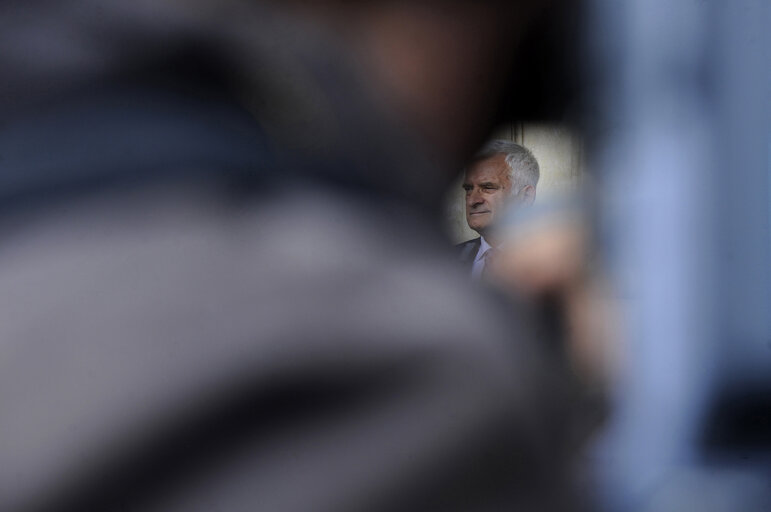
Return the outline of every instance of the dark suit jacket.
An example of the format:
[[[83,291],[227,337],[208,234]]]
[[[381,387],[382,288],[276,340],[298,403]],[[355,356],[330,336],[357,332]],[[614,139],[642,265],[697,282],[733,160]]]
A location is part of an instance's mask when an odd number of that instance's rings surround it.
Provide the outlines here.
[[[460,262],[466,267],[471,270],[476,255],[481,244],[481,237],[479,237],[460,243],[455,246],[456,253]]]

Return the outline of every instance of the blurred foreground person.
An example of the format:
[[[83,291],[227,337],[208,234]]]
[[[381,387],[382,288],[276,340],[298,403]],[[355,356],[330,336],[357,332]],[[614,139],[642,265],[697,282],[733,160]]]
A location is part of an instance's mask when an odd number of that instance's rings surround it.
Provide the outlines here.
[[[479,278],[487,265],[488,259],[492,260],[499,244],[492,233],[494,224],[507,208],[531,205],[535,199],[537,185],[540,175],[539,167],[536,159],[528,149],[516,143],[503,140],[496,140],[489,143],[475,157],[470,167],[466,170],[462,187],[466,193],[466,219],[469,227],[480,234],[480,236],[457,245],[461,261],[471,266],[471,276]]]
[[[453,169],[485,135],[502,78],[499,65],[537,10],[528,3],[445,3],[439,12],[431,2],[317,3],[76,1],[56,4],[12,1],[0,6],[0,61],[7,79],[0,86],[0,197],[3,244],[0,256],[0,509],[4,511],[109,510],[336,510],[572,510],[566,437],[570,408],[561,374],[532,342],[526,320],[470,286],[445,254],[432,215]]]

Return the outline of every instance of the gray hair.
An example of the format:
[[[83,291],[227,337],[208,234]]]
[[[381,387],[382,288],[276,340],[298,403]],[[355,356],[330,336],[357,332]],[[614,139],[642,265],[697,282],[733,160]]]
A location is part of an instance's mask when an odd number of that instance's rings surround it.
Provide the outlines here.
[[[505,155],[505,160],[509,169],[509,174],[512,184],[512,193],[516,192],[515,188],[520,189],[528,185],[536,187],[540,177],[540,172],[538,163],[531,151],[521,145],[511,141],[498,139],[489,142],[474,156],[474,161],[484,160],[500,154]]]

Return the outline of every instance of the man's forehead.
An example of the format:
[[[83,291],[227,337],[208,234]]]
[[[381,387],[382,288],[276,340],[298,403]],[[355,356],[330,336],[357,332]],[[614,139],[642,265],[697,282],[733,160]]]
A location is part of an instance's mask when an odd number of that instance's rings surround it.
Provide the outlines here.
[[[507,165],[505,160],[506,154],[497,154],[490,157],[473,162],[467,169],[464,176],[464,181],[475,181],[495,179],[507,179],[509,174]]]

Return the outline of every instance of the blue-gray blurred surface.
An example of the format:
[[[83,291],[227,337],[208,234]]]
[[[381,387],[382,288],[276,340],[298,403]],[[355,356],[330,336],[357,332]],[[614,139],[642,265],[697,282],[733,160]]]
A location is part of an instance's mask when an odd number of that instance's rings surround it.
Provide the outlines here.
[[[606,504],[611,510],[768,510],[770,502],[771,457],[771,237],[769,233],[769,140],[771,124],[769,66],[771,4],[761,0],[722,2],[634,0],[624,2],[593,1],[589,35],[594,83],[593,102],[602,119],[595,131],[595,161],[603,181],[603,248],[612,268],[623,309],[628,346],[623,376],[615,397],[616,413],[597,454]]]

